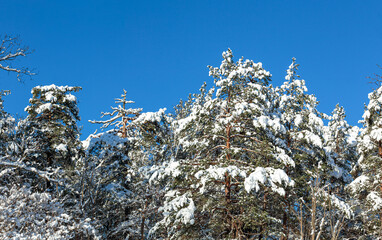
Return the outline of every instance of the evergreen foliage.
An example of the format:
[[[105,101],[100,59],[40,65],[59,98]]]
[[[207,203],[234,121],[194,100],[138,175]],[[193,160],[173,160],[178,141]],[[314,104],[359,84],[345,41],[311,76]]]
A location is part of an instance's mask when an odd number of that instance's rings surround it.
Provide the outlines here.
[[[9,113],[5,112],[3,104],[4,102],[2,98],[3,96],[7,96],[11,92],[9,91],[3,90],[5,91],[0,91],[0,157],[3,157],[11,153],[16,150],[15,147],[16,147],[13,143],[15,127],[15,120]]]
[[[81,87],[74,87],[49,85],[51,86],[39,86],[32,89],[33,96],[30,100],[30,105],[24,110],[29,114],[25,120],[20,122],[20,127],[25,135],[24,144],[25,142],[24,150],[25,158],[29,161],[39,166],[43,169],[47,167],[59,167],[64,168],[73,167],[76,159],[80,157],[82,148],[79,139],[79,130],[76,122],[80,120],[76,97],[69,92],[78,92]]]
[[[129,108],[125,89],[110,113],[101,113],[110,119],[89,122],[100,124],[106,131],[91,135],[81,143],[79,139],[80,132],[77,122],[80,118],[76,97],[71,93],[79,91],[80,87],[58,86],[38,86],[32,89],[33,96],[25,110],[29,115],[19,121],[4,111],[2,98],[7,92],[0,92],[0,239],[279,239],[332,239],[380,239],[382,235],[382,174],[380,170],[382,155],[382,86],[369,94],[369,103],[365,108],[361,128],[347,124],[344,108],[337,104],[331,114],[327,115],[319,111],[317,98],[308,92],[307,83],[296,73],[299,66],[293,58],[281,87],[271,85],[272,75],[259,63],[241,58],[234,62],[233,52],[229,49],[222,54],[223,59],[219,67],[209,67],[209,74],[215,81],[210,89],[205,82],[198,93],[190,94],[186,101],[181,101],[175,108],[175,114],[168,114],[164,108],[154,112],[142,112],[142,108]]]

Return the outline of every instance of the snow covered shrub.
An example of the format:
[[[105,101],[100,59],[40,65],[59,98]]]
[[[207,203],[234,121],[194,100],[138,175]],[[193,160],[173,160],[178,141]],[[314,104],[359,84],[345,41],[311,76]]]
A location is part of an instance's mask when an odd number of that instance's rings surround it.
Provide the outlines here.
[[[60,201],[50,193],[44,192],[32,192],[31,189],[25,186],[21,187],[14,186],[10,188],[3,186],[0,189],[0,239],[37,239],[62,240],[73,239],[76,235],[83,234],[90,237],[95,237],[92,239],[98,239],[97,234],[90,221],[81,222],[71,216]]]

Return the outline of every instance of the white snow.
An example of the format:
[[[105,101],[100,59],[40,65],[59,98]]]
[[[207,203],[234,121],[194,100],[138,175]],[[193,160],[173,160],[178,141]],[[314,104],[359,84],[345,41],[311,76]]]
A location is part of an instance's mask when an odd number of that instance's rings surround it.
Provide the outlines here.
[[[288,165],[294,167],[295,167],[295,163],[293,159],[289,156],[286,154],[284,150],[278,147],[276,149],[277,152],[278,153],[274,154],[277,160],[278,161],[284,164],[284,165]]]
[[[158,211],[163,213],[164,218],[163,220],[167,226],[171,221],[170,214],[176,212],[176,221],[174,222],[180,222],[186,224],[191,224],[191,225],[195,223],[194,217],[194,213],[196,209],[194,202],[190,197],[188,193],[179,196],[177,191],[170,191],[166,196],[166,198],[173,198],[172,200],[168,201],[165,202],[164,206],[160,207]]]
[[[162,108],[155,112],[149,112],[143,113],[135,120],[131,123],[135,124],[147,122],[161,122],[161,120],[164,114],[165,114],[166,108]]]
[[[161,165],[155,165],[151,167],[150,172],[152,173],[149,179],[149,183],[152,184],[158,182],[163,179],[167,177],[175,178],[181,174],[180,166],[180,162],[175,160],[176,159],[172,159],[168,162],[165,162]]]
[[[347,186],[347,188],[348,188],[354,193],[358,191],[360,190],[358,189],[364,189],[369,182],[369,177],[365,176],[366,175],[362,175],[358,177],[355,180]]]
[[[295,117],[294,122],[296,126],[300,126],[303,122],[303,119],[301,115],[299,114],[298,113]]]
[[[189,205],[186,207],[179,210],[176,216],[176,218],[180,218],[183,223],[186,224],[194,224],[194,213],[196,209],[195,205],[192,199],[189,199]]]
[[[51,104],[53,103],[47,103],[43,104],[36,109],[36,113],[38,114],[42,113],[46,111],[50,111],[51,110],[53,105]]]
[[[67,91],[71,91],[75,90],[75,87],[71,87],[66,85],[67,86],[57,86],[54,84],[50,84],[52,85],[38,86],[34,87],[34,89],[39,90],[43,92],[56,91],[63,91],[63,92]],[[32,92],[33,94],[33,90],[32,88]]]
[[[372,141],[381,141],[382,139],[382,128],[375,128],[377,129],[373,129],[370,133],[370,137],[374,140]]]
[[[294,185],[294,181],[290,179],[286,173],[281,169],[276,169],[268,167],[266,168],[261,167],[257,167],[254,172],[253,172],[246,178],[244,182],[245,189],[249,194],[253,189],[257,193],[260,189],[260,185],[266,186],[271,188],[271,190],[277,193],[282,196],[286,195],[285,194],[285,190],[278,185],[283,185],[286,187],[290,186],[293,187]]]
[[[371,202],[372,208],[374,210],[380,210],[382,206],[382,199],[377,192],[373,191],[374,192],[369,193],[366,199],[370,202]]]
[[[226,177],[225,176],[226,173],[233,178],[238,177],[246,178],[246,172],[242,170],[235,166],[221,167],[215,166],[211,166],[207,169],[198,171],[195,175],[195,177],[201,181],[202,185],[201,189],[200,187],[200,191],[202,194],[205,190],[205,187],[207,183],[207,182],[215,180],[222,180]]]
[[[68,151],[67,146],[67,145],[61,143],[61,144],[58,145],[54,148],[58,151],[60,151],[64,152]]]
[[[75,96],[71,94],[66,94],[65,96],[65,100],[64,101],[72,102],[76,102],[77,100]]]
[[[53,92],[46,92],[45,95],[45,100],[49,102],[56,102],[57,100],[58,99],[54,96]]]
[[[127,138],[122,138],[118,136],[114,130],[111,130],[104,133],[94,134],[89,135],[87,139],[81,142],[85,150],[88,150],[94,147],[97,143],[101,142],[105,142],[103,143],[110,146],[117,146],[126,142],[130,140]]]

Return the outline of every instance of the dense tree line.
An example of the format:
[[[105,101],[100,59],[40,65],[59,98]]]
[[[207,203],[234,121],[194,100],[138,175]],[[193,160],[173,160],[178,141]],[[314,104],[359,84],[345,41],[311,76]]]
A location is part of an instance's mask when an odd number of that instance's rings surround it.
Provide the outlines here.
[[[259,63],[241,58],[235,62],[230,49],[222,54],[223,60],[219,67],[209,67],[209,74],[214,80],[214,86],[209,89],[204,83],[199,91],[177,105],[173,114],[161,109],[156,112],[144,112],[139,108],[130,108],[125,89],[110,112],[101,113],[108,119],[89,121],[111,130],[89,136],[84,142],[79,140],[80,131],[77,123],[80,119],[75,92],[80,91],[80,87],[58,86],[38,86],[33,88],[29,106],[25,109],[27,117],[17,120],[3,109],[3,97],[9,93],[2,90],[0,99],[0,239],[284,239],[382,239],[382,105],[382,86],[371,92],[361,122],[364,127],[350,126],[346,121],[344,108],[337,104],[330,116],[319,111],[317,98],[308,92],[305,81],[296,74],[299,66],[293,58],[281,87],[271,85],[272,75]]]

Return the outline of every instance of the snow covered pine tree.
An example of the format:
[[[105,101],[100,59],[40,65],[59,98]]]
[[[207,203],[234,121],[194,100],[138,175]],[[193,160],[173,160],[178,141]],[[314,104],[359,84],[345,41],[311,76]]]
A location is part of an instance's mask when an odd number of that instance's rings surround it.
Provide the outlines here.
[[[54,168],[59,168],[69,170],[73,168],[77,159],[79,159],[83,153],[79,137],[79,131],[76,122],[80,120],[76,97],[69,92],[78,92],[81,87],[58,86],[50,85],[48,86],[38,86],[32,89],[33,96],[30,100],[30,105],[24,110],[28,112],[27,118],[20,122],[20,128],[25,133],[24,146],[24,159],[35,167],[42,170],[46,170]]]
[[[368,94],[369,102],[365,109],[361,123],[363,123],[363,127],[359,138],[358,151],[360,155],[356,168],[360,168],[360,174],[348,187],[355,198],[355,203],[358,203],[358,214],[362,219],[362,224],[358,226],[361,234],[371,239],[382,239],[382,167],[382,109],[382,86]]]
[[[325,225],[331,222],[327,213],[328,205],[336,209],[341,208],[341,217],[344,213],[349,218],[349,207],[334,194],[329,194],[330,190],[328,188],[330,178],[347,178],[350,176],[348,168],[338,172],[341,167],[335,162],[330,157],[332,153],[330,148],[324,148],[327,143],[324,123],[325,115],[321,113],[317,110],[317,101],[315,96],[307,93],[308,90],[304,80],[300,80],[297,74],[298,65],[293,58],[292,63],[287,71],[286,80],[280,87],[276,89],[278,96],[277,104],[278,108],[277,112],[280,118],[280,121],[285,131],[279,131],[276,135],[275,143],[280,160],[289,162],[285,170],[291,178],[295,181],[295,185],[293,189],[285,195],[284,203],[283,224],[283,232],[282,239],[289,239],[289,237],[303,239],[307,238],[314,239],[326,238],[334,234],[325,232],[326,229],[331,229]],[[336,233],[342,230],[337,228]]]
[[[0,158],[10,154],[12,153],[9,151],[14,151],[14,144],[12,144],[14,132],[15,130],[15,120],[9,113],[5,112],[3,104],[4,101],[3,101],[2,97],[7,95],[11,92],[4,90],[5,91],[0,91]]]
[[[21,153],[8,156],[4,160],[0,161],[0,165],[6,168],[0,172],[0,239],[81,239],[81,235],[85,239],[100,239],[89,218],[82,218],[74,213],[76,208],[76,197],[71,185],[73,177],[77,175],[73,171],[75,164],[82,155],[81,144],[79,140],[79,133],[76,123],[79,119],[76,99],[70,92],[79,90],[79,87],[60,87],[52,85],[35,87],[32,91],[34,97],[30,99],[31,105],[26,108],[29,114],[26,119],[19,122],[17,143],[20,147]]]
[[[122,103],[122,106],[118,104],[118,107],[112,107],[113,112],[102,112],[101,118],[105,116],[109,116],[112,118],[105,120],[101,121],[103,120],[98,121],[94,120],[90,120],[89,122],[99,124],[103,124],[101,128],[106,128],[113,125],[119,129],[119,133],[120,133],[122,138],[126,138],[128,129],[127,128],[129,122],[136,119],[140,114],[142,110],[141,108],[133,109],[132,108],[126,109],[126,105],[129,104],[135,103],[136,102],[130,100],[126,100],[126,90],[122,90],[125,92],[121,95],[121,99],[115,99],[117,104]]]
[[[172,135],[170,129],[171,118],[165,114],[165,109],[161,109],[157,112],[141,113],[142,109],[126,109],[126,105],[135,102],[126,100],[126,90],[120,99],[116,99],[116,103],[123,103],[117,107],[112,107],[113,113],[102,113],[102,116],[108,116],[112,118],[102,121],[89,121],[103,124],[102,128],[106,128],[112,125],[116,126],[116,129],[95,135],[91,135],[84,143],[88,154],[86,171],[92,186],[96,189],[97,196],[91,193],[93,198],[98,199],[96,204],[88,210],[103,209],[95,213],[105,229],[101,230],[111,239],[115,238],[146,239],[149,230],[154,224],[156,219],[155,214],[160,202],[159,184],[150,184],[149,179],[155,164],[159,165],[167,159],[170,148],[169,143]]]
[[[366,108],[360,136],[358,127],[352,127],[346,122],[344,109],[337,105],[330,117],[318,111],[316,97],[308,92],[305,82],[297,74],[298,65],[294,58],[287,72],[286,80],[279,88],[270,85],[271,75],[261,64],[241,58],[234,63],[232,51],[228,49],[219,68],[209,67],[209,73],[214,79],[215,86],[208,90],[205,83],[197,94],[190,94],[188,100],[177,105],[174,116],[166,113],[166,109],[143,113],[141,108],[127,108],[126,90],[116,101],[118,107],[112,107],[112,112],[102,114],[110,119],[90,122],[102,124],[102,129],[115,125],[115,129],[92,135],[81,143],[79,139],[77,99],[71,94],[81,89],[76,87],[50,85],[33,87],[27,119],[20,120],[15,128],[15,119],[4,111],[0,97],[0,239],[24,239],[30,237],[38,239],[235,239],[311,239],[382,239],[382,174],[379,169],[382,157],[382,86],[369,94],[370,101]]]
[[[235,64],[231,50],[223,53],[223,61],[219,69],[210,67],[210,75],[214,77],[217,89],[215,99],[213,95],[214,89],[196,98],[187,116],[174,122],[174,131],[180,155],[186,159],[177,159],[172,165],[171,173],[173,177],[173,188],[167,192],[164,206],[160,209],[164,215],[164,219],[156,225],[153,231],[158,236],[169,237],[173,239],[183,238],[204,239],[235,238],[241,239],[253,236],[260,236],[267,231],[264,226],[271,221],[272,216],[267,214],[263,204],[264,195],[268,192],[274,193],[282,196],[285,192],[284,187],[293,186],[293,182],[282,169],[278,168],[281,164],[272,154],[272,146],[268,143],[267,138],[261,131],[268,126],[256,125],[257,120],[270,113],[266,110],[271,107],[268,85],[270,74],[262,68],[263,64],[241,59]],[[279,126],[275,120],[275,128]]]

